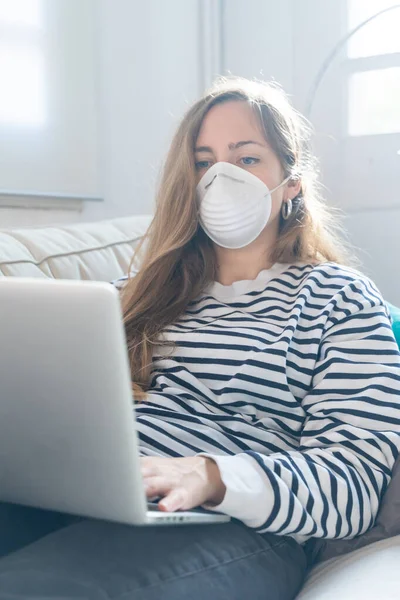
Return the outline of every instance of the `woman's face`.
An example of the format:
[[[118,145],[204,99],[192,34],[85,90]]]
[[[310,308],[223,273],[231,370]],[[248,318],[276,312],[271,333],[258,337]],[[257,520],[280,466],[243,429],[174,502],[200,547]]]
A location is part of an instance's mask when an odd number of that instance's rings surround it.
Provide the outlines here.
[[[262,134],[259,123],[252,109],[245,101],[228,101],[212,107],[206,115],[200,129],[195,148],[195,162],[199,181],[206,171],[214,164],[218,162],[228,162],[246,170],[256,176],[267,185],[270,190],[279,185],[284,179],[283,169],[276,155]],[[286,184],[272,194],[272,209],[269,223],[276,221],[279,215],[283,201],[294,197],[293,188]]]

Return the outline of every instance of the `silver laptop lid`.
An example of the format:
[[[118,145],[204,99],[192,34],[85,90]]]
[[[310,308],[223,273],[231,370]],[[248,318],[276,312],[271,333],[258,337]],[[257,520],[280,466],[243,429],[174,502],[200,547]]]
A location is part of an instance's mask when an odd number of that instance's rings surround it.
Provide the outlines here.
[[[130,523],[140,523],[145,519],[146,506],[140,473],[128,361],[118,293],[110,284],[102,283],[52,280],[0,278],[0,395],[0,500]]]

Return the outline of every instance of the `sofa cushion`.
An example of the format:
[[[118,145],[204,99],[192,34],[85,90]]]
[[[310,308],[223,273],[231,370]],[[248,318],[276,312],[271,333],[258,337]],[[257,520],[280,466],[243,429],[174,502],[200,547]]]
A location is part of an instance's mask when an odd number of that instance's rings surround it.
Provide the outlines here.
[[[84,279],[108,281],[115,279],[127,273],[134,249],[150,224],[151,215],[127,217],[93,223],[83,223],[61,227],[49,227],[38,229],[0,230],[0,276],[43,277],[50,277],[68,279]]]
[[[389,309],[392,320],[392,325],[393,331],[398,345],[400,348],[400,308],[397,307],[389,303],[387,303],[387,305]]]
[[[339,558],[334,558],[312,569],[310,575],[296,600],[399,600],[399,582],[398,567],[400,563],[400,535],[371,545]]]

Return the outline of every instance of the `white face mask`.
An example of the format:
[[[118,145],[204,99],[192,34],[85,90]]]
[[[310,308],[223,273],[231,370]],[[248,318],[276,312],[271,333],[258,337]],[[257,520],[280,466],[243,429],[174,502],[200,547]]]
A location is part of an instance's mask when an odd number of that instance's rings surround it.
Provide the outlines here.
[[[218,162],[208,169],[198,184],[196,190],[199,209],[200,223],[205,232],[217,245],[231,249],[238,249],[247,246],[257,238],[268,222],[271,212],[271,194],[289,180],[290,176],[272,190],[256,176],[237,166],[224,162]]]

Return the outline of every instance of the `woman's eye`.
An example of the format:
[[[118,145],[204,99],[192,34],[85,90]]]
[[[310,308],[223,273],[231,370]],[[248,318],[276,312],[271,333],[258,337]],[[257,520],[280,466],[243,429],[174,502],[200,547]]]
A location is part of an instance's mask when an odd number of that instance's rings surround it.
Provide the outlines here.
[[[200,170],[209,168],[211,163],[211,161],[204,160],[202,161],[197,161],[195,164],[196,170]]]
[[[239,160],[241,161],[243,165],[248,166],[254,165],[260,162],[260,159],[252,157],[246,156],[247,157],[243,157]]]

